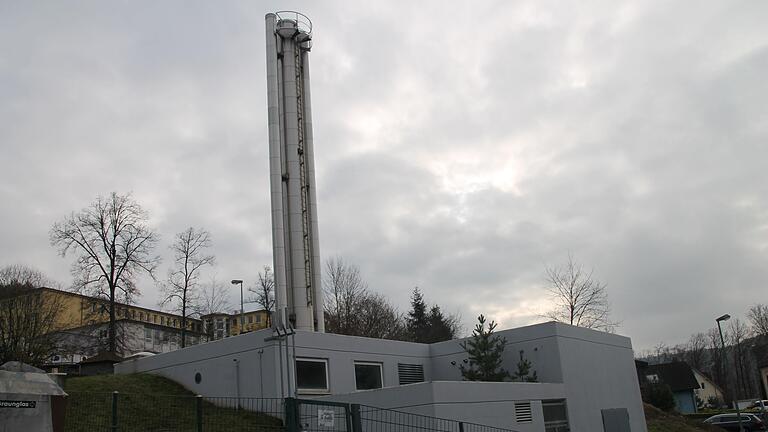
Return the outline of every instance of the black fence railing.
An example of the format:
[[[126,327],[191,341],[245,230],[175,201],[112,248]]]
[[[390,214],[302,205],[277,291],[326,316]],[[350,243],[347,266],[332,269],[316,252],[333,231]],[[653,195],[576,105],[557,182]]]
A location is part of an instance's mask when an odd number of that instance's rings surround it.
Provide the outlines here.
[[[272,432],[285,431],[284,422],[284,403],[282,399],[238,398],[227,398],[207,397],[112,393],[84,393],[70,392],[67,401],[64,432],[228,432],[232,431],[253,432]]]
[[[515,432],[511,430],[356,404],[288,398],[284,399],[243,398],[111,393],[86,393],[70,392],[67,401],[64,432],[320,432]]]

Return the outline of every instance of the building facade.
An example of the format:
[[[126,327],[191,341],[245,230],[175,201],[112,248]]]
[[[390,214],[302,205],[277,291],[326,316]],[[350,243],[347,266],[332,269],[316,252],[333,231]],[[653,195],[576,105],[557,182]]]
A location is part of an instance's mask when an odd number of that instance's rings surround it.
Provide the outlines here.
[[[45,302],[55,305],[57,311],[53,326],[57,342],[57,350],[51,354],[48,366],[56,367],[76,364],[105,350],[108,344],[109,302],[104,299],[48,288],[39,288]],[[155,310],[135,305],[115,303],[117,354],[123,357],[128,357],[142,352],[153,353],[169,352],[181,348],[181,330],[182,316],[171,313]],[[187,317],[186,336],[186,345],[195,345],[208,340],[201,320]]]
[[[270,325],[269,320],[271,314],[267,311],[263,310],[249,311],[242,314],[236,311],[231,314],[223,313],[218,313],[203,315],[200,319],[203,324],[203,331],[210,340],[218,340],[237,335],[267,328]]]
[[[468,358],[459,340],[428,344],[375,339],[297,330],[294,336],[275,337],[271,330],[257,331],[155,356],[122,362],[115,366],[115,373],[153,373],[165,376],[204,396],[253,397],[267,398],[293,396],[359,403],[414,413],[506,428],[522,432],[608,431],[613,430],[645,432],[646,426],[630,340],[626,337],[552,322],[496,332],[506,339],[503,367],[508,370],[515,370],[521,354],[530,361],[539,378],[537,383],[510,382],[492,383],[463,381],[459,367]],[[612,429],[618,423],[622,429]]]

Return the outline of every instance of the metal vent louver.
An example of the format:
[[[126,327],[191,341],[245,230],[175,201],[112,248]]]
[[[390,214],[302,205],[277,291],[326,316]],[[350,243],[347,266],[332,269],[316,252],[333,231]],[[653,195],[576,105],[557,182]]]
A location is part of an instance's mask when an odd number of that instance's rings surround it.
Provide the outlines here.
[[[526,402],[514,402],[515,414],[515,421],[518,423],[530,423],[533,421],[532,416],[532,412],[531,405],[530,401]]]
[[[398,363],[398,368],[399,384],[402,385],[415,383],[424,382],[424,376],[423,365],[419,364],[408,364]]]

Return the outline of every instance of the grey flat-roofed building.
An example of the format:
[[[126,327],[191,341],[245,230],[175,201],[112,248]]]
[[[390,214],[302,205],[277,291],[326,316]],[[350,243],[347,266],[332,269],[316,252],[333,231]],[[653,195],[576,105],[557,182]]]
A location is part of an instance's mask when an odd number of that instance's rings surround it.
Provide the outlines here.
[[[278,397],[292,395],[350,402],[525,431],[604,431],[604,421],[618,422],[630,432],[645,432],[646,428],[630,339],[622,336],[550,322],[496,332],[505,338],[504,368],[514,371],[521,355],[530,360],[538,376],[538,383],[483,383],[462,381],[459,365],[468,357],[458,340],[429,344],[423,344],[302,331],[289,338],[288,350],[284,343],[268,339],[273,335],[269,329],[115,365],[116,373],[148,372],[166,376],[205,396]]]

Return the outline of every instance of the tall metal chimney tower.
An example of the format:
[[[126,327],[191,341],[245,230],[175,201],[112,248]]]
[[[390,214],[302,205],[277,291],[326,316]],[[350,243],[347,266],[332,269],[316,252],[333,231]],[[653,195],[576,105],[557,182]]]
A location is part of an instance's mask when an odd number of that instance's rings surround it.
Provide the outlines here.
[[[310,100],[309,53],[312,41],[312,24],[306,16],[297,12],[278,12],[266,14],[266,38],[268,114],[273,253],[275,282],[276,310],[273,325],[285,325],[290,323],[295,329],[324,332],[324,326],[318,230],[317,207]]]

